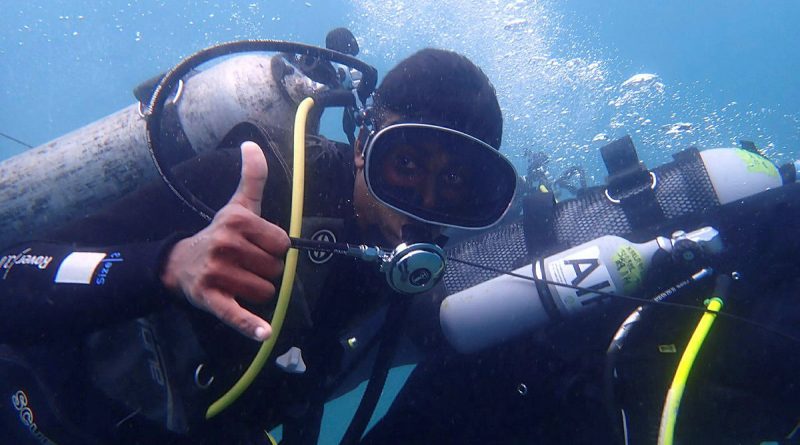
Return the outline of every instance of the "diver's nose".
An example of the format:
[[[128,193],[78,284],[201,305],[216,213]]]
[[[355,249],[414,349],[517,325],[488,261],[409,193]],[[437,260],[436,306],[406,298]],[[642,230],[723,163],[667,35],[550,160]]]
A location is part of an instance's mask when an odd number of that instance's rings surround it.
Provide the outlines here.
[[[430,178],[422,184],[421,190],[419,192],[422,198],[422,204],[424,208],[431,209],[435,207],[437,203],[436,188],[435,180],[432,178]]]
[[[416,243],[428,243],[433,241],[435,234],[431,227],[416,223],[402,225],[402,241],[409,244]]]

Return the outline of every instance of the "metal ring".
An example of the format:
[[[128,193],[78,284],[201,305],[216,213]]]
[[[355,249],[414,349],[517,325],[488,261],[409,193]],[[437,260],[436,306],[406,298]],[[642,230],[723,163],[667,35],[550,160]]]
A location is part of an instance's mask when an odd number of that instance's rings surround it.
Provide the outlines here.
[[[521,396],[525,396],[528,394],[528,390],[527,385],[524,384],[526,383],[519,383],[517,387],[517,391]]]
[[[184,83],[182,79],[178,79],[178,86],[174,97],[171,102],[174,106],[180,98],[182,94]]]
[[[144,105],[141,101],[139,102],[138,103],[138,113],[141,118],[146,118],[146,114],[144,110],[143,109]]]
[[[649,187],[653,191],[656,187],[658,182],[655,173],[651,171],[649,174],[651,178],[651,183]],[[608,191],[608,187],[604,191],[606,198],[611,202],[615,204],[620,204],[622,199],[616,199],[611,196]],[[640,193],[638,191],[630,196]]]
[[[205,366],[202,362],[196,367],[194,374],[194,381],[197,386],[202,389],[206,389],[212,384],[215,379],[213,375],[204,383],[200,383],[200,374]]]

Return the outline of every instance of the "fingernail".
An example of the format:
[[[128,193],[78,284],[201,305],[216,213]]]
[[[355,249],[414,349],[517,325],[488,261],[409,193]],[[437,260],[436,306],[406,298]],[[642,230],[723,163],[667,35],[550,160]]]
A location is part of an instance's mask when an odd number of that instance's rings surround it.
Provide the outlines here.
[[[262,341],[266,339],[268,335],[268,330],[263,327],[260,326],[255,329],[255,339],[259,341]]]

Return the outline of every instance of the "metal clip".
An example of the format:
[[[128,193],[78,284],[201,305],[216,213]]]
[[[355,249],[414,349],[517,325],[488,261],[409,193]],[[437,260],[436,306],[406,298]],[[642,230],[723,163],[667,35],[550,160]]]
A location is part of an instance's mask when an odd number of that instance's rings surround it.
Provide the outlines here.
[[[654,172],[650,171],[649,174],[651,178],[651,183],[649,188],[654,191],[658,184],[657,177]],[[615,204],[620,204],[622,199],[613,198],[610,194],[607,187],[604,191],[606,198],[611,202]],[[642,190],[632,194],[633,195],[638,194]]]

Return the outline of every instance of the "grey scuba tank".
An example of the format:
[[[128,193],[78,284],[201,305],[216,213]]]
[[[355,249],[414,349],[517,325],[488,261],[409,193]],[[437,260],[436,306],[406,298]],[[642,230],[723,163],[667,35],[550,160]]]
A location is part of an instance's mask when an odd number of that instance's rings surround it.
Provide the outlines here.
[[[31,238],[46,230],[93,212],[158,176],[146,141],[146,121],[142,112],[146,107],[141,104],[133,104],[117,112],[49,142],[8,159],[0,164],[0,222],[0,245],[9,245],[18,240]],[[287,67],[282,57],[254,53],[231,57],[206,69],[187,76],[173,95],[172,102],[177,119],[173,121],[195,152],[213,149],[237,123],[252,122],[267,127],[291,128],[298,103],[321,87],[298,70]],[[312,116],[308,132],[317,132],[319,124]]]

